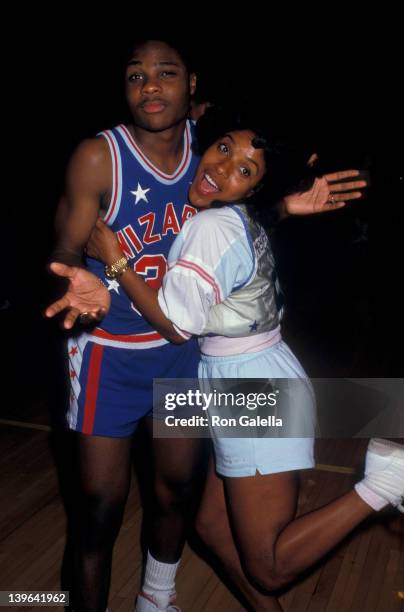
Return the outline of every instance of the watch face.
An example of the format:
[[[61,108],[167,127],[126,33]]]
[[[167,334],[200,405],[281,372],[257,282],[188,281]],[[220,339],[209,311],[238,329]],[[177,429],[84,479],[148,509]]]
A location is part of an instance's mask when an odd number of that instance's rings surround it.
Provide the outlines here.
[[[109,267],[105,267],[105,276],[109,279],[115,279],[116,277],[116,273],[115,271],[110,269]]]

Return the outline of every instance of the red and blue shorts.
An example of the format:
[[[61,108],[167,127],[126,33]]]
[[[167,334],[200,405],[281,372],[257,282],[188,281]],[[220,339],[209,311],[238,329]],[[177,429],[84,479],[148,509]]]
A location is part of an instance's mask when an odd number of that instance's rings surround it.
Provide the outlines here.
[[[70,385],[70,396],[67,422],[70,429],[87,434],[114,437],[127,437],[135,431],[140,420],[151,413],[153,404],[153,378],[197,378],[198,364],[201,357],[196,338],[180,345],[168,343],[152,348],[123,348],[99,343],[92,335],[85,333],[77,337],[69,338],[68,345]]]

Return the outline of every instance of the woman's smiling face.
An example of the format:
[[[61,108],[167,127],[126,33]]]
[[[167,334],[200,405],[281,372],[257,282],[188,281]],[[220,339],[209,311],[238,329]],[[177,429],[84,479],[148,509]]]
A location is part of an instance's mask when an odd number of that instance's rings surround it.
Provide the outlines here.
[[[233,203],[241,201],[251,195],[254,188],[262,179],[266,171],[264,153],[263,149],[258,149],[253,146],[252,142],[255,136],[254,132],[247,130],[240,130],[227,133],[208,148],[202,157],[189,192],[189,203],[199,208],[209,208],[213,202]]]

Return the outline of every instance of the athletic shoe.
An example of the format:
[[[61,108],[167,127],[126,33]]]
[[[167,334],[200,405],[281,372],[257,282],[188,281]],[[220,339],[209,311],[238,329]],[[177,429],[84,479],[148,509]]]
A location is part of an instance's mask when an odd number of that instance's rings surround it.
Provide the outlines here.
[[[155,600],[152,595],[141,592],[138,596],[136,602],[134,612],[155,612],[159,611],[164,612],[181,612],[181,609],[171,603],[165,608],[160,608]]]
[[[362,482],[372,491],[397,508],[400,512],[404,513],[404,446],[387,440],[372,438],[369,443],[366,456],[365,477]]]

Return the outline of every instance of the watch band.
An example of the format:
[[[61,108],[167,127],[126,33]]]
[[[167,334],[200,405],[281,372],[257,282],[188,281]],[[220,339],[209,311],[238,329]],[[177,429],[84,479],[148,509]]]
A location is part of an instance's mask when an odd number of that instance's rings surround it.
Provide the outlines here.
[[[128,269],[129,265],[127,257],[123,255],[123,257],[116,261],[112,264],[108,266],[105,266],[105,274],[107,278],[111,279],[115,279],[120,276]]]

